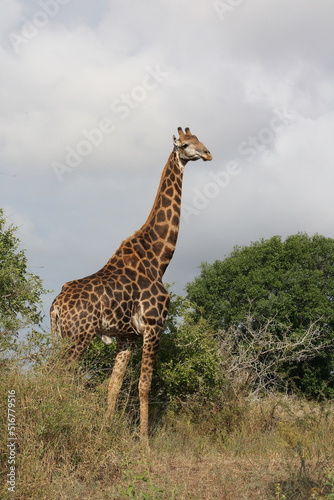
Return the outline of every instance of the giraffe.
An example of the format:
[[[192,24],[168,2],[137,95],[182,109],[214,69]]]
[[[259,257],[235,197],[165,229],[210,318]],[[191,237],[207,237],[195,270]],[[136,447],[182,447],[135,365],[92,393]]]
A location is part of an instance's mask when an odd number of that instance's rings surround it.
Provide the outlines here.
[[[159,186],[153,206],[144,225],[131,236],[124,240],[114,254],[102,269],[87,277],[66,283],[53,302],[50,310],[51,328],[53,339],[55,335],[73,340],[68,352],[68,361],[77,360],[95,336],[100,337],[105,344],[111,343],[111,337],[116,337],[116,354],[112,373],[108,388],[108,414],[113,413],[126,369],[135,343],[139,337],[143,337],[142,361],[139,385],[140,407],[140,438],[142,442],[148,442],[148,400],[154,363],[169,305],[169,294],[162,282],[162,277],[173,255],[176,245],[180,221],[183,172],[188,161],[205,160],[213,160],[209,150],[186,127],[185,132],[178,126],[179,138],[173,137],[173,150],[162,173]]]

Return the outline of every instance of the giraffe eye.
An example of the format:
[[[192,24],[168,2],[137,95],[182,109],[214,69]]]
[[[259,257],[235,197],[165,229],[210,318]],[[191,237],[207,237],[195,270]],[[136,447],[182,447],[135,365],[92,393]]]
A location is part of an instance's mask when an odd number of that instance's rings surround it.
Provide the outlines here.
[[[184,144],[180,147],[183,149],[187,148],[188,146],[188,144]]]

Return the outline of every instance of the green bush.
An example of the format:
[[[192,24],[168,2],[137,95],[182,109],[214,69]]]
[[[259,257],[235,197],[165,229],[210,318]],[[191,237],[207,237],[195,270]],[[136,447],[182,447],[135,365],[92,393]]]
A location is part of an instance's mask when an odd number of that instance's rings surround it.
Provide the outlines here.
[[[334,397],[334,240],[320,235],[309,236],[305,234],[291,235],[284,241],[278,236],[256,242],[246,247],[236,247],[232,253],[222,261],[218,260],[211,265],[203,263],[201,267],[201,274],[187,285],[188,297],[196,307],[194,315],[195,321],[202,317],[209,320],[217,330],[242,329],[247,317],[251,317],[253,330],[260,328],[268,321],[272,321],[271,335],[275,336],[278,341],[283,339],[287,331],[296,345],[316,323],[317,337],[313,336],[313,355],[309,355],[307,359],[294,360],[290,363],[281,362],[281,373],[289,383],[290,389],[298,389],[308,396],[317,397]]]
[[[173,345],[173,354],[171,357],[171,351],[166,351],[163,341],[161,351],[157,365],[157,369],[163,382],[165,394],[171,398],[184,399],[195,394],[202,399],[203,403],[208,400],[215,400],[221,393],[224,380],[221,370],[217,341],[215,338],[213,329],[207,320],[201,320],[196,323],[194,323],[190,316],[186,316],[182,321],[172,339]]]
[[[41,279],[37,276],[29,272],[27,260],[24,249],[19,249],[20,241],[15,235],[17,228],[7,222],[2,209],[0,209],[0,357],[4,360],[8,359],[13,351],[17,350],[16,340],[20,329],[28,326],[32,326],[36,327],[42,324],[43,316],[41,309],[41,295],[47,291],[43,288]]]
[[[150,402],[164,408],[173,400],[185,401],[190,397],[196,396],[203,401],[216,399],[221,392],[224,379],[220,364],[219,351],[213,328],[208,321],[202,320],[196,323],[192,320],[190,303],[185,299],[171,292],[171,303],[163,334],[160,343],[154,369],[150,397]],[[110,376],[115,355],[116,341],[109,345],[104,345],[97,337],[90,345],[80,363],[84,367],[90,371],[90,383],[95,384],[101,382]],[[126,395],[127,401],[135,407],[139,408],[138,385],[140,375],[142,351],[142,339],[139,338],[125,376],[121,392]]]

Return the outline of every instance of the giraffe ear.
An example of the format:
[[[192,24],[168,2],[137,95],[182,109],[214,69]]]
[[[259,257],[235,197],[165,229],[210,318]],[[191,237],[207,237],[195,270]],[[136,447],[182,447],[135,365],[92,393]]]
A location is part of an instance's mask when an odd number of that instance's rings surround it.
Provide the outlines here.
[[[173,140],[174,146],[180,147],[181,143],[180,140],[175,137],[175,135],[173,135]]]

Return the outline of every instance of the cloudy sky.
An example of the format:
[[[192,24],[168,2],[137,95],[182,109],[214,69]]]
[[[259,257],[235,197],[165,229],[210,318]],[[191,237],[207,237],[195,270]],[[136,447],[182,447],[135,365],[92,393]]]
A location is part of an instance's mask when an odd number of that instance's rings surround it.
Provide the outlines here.
[[[200,262],[224,258],[234,247],[276,235],[286,236],[300,231],[334,237],[333,163],[334,151],[334,4],[332,0],[117,0],[1,0],[0,97],[0,168],[1,204],[9,220],[19,227],[18,235],[27,251],[30,270],[43,278],[45,287],[55,292],[45,297],[45,312],[65,281],[89,275],[102,267],[124,239],[144,223],[153,203],[161,172],[172,149],[172,137],[178,126],[189,127],[213,154],[213,162],[188,163],[185,171],[183,193],[183,212],[177,249],[165,276],[166,282],[175,282],[174,291],[182,294],[185,284],[198,274]]]

